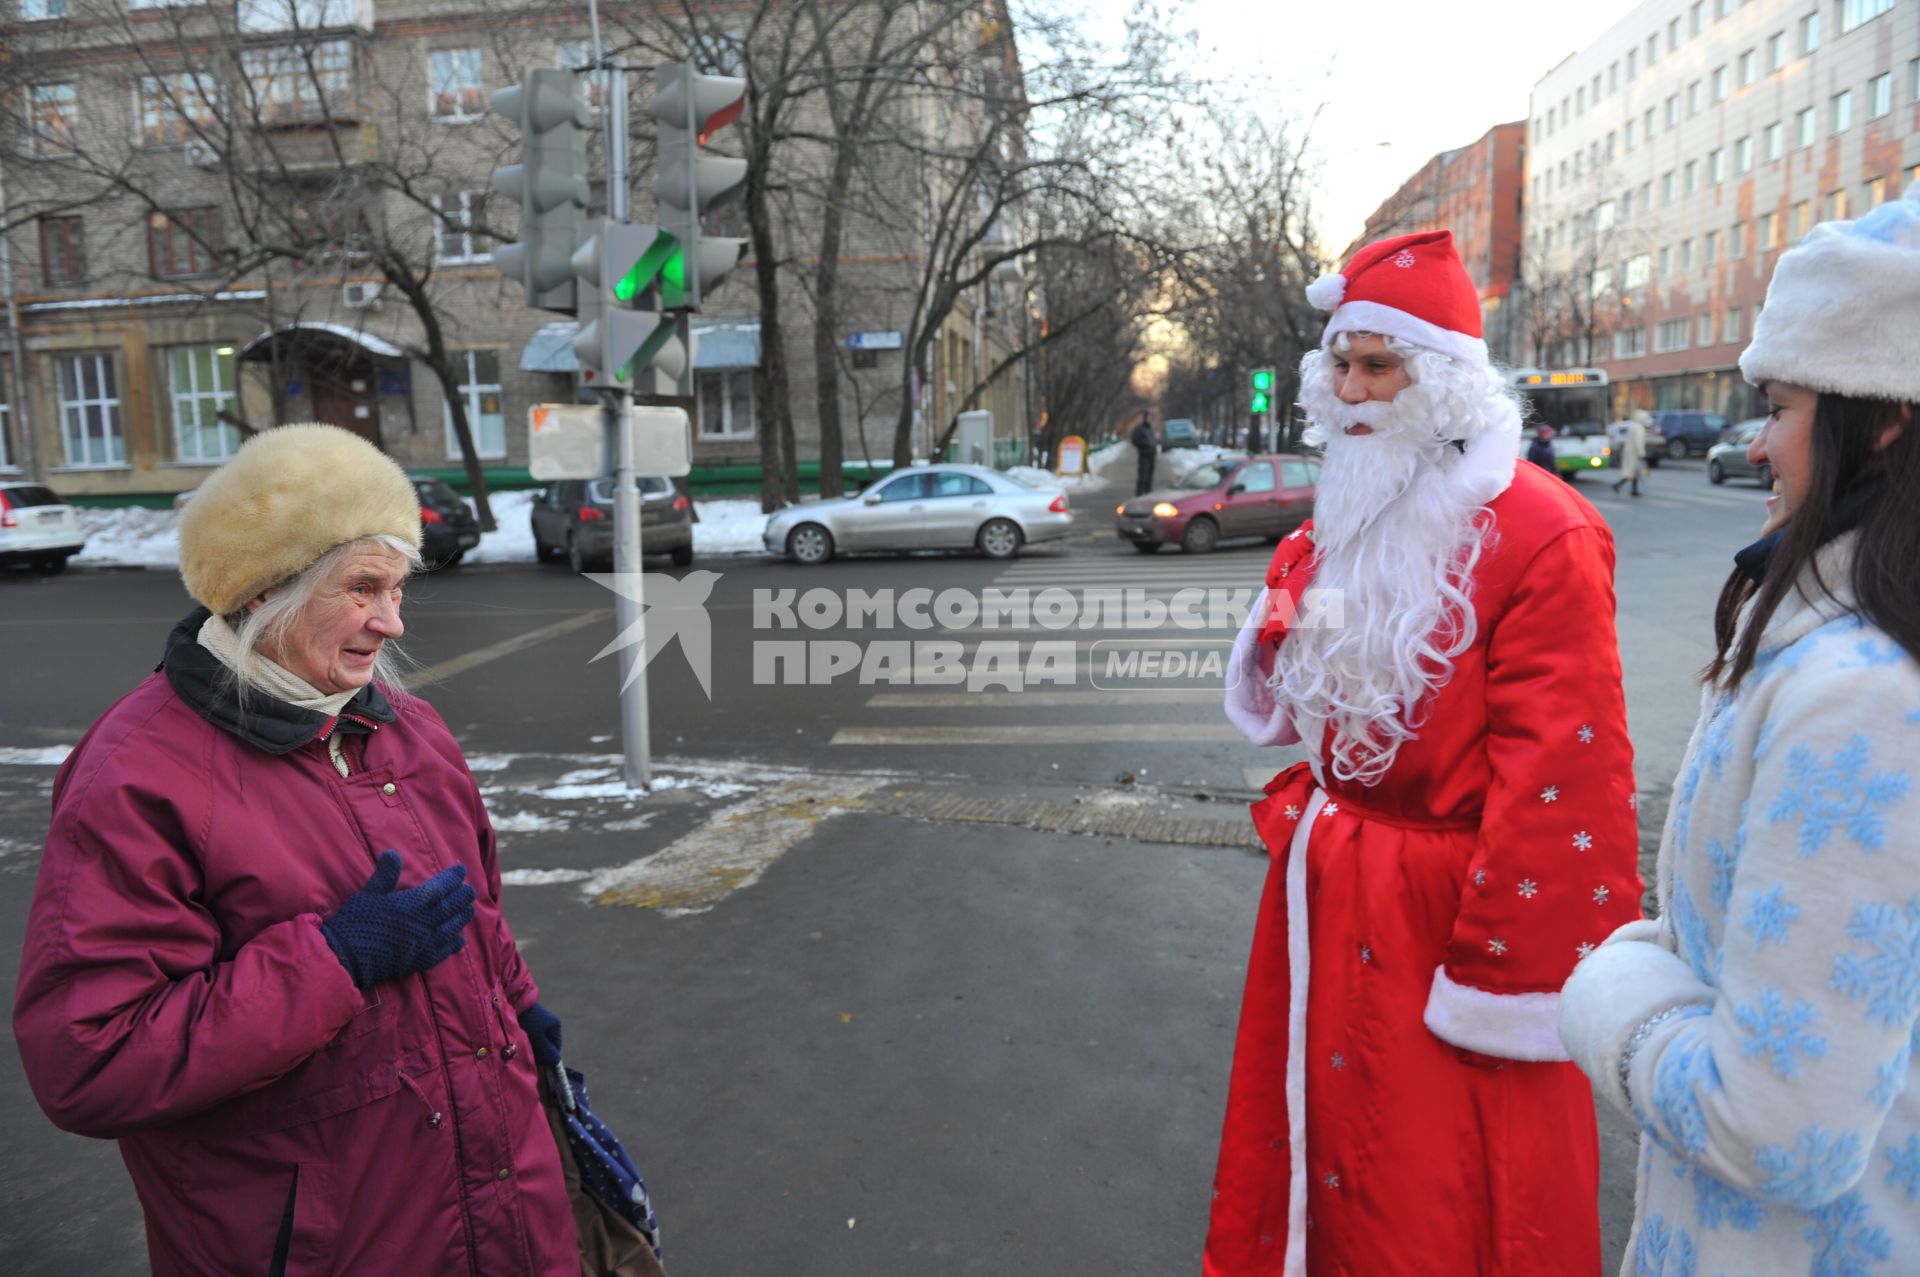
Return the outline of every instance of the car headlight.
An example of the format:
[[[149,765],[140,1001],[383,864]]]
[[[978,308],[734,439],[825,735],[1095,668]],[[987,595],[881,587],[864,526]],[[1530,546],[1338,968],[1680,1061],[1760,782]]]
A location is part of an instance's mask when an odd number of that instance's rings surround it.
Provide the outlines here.
[[[1116,506],[1116,516],[1124,516],[1125,512],[1126,512],[1124,503],[1123,505]]]
[[[1602,467],[1604,464],[1604,458],[1600,457],[1593,457],[1588,460],[1591,467]]]
[[[1176,517],[1179,513],[1178,509],[1174,504],[1166,502],[1159,502],[1154,505],[1151,512],[1154,517],[1163,519]]]

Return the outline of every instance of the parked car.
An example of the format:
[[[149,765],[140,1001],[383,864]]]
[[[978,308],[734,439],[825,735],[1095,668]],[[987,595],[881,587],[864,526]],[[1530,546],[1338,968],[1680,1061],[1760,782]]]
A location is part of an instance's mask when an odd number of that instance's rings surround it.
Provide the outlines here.
[[[610,476],[589,480],[571,480],[552,483],[535,498],[530,515],[536,558],[543,563],[564,559],[576,573],[611,566],[614,558],[614,481]],[[692,509],[690,500],[665,477],[639,477],[637,481],[641,496],[641,539],[643,556],[668,555],[675,567],[687,567],[693,560]]]
[[[1175,418],[1166,421],[1162,427],[1161,446],[1163,450],[1197,447],[1200,442],[1199,433],[1196,425],[1191,419]]]
[[[1166,544],[1179,544],[1186,554],[1208,553],[1224,540],[1256,536],[1276,541],[1310,517],[1319,470],[1318,460],[1287,453],[1205,463],[1188,470],[1175,487],[1153,491],[1116,506],[1116,534],[1142,553],[1154,553]]]
[[[30,482],[0,482],[0,566],[29,565],[47,572],[63,571],[68,559],[82,549],[85,540],[76,511],[46,486]]]
[[[420,503],[423,539],[421,554],[423,565],[429,571],[458,565],[466,551],[480,544],[480,532],[477,518],[469,504],[445,481],[428,476],[410,475]]]
[[[1762,487],[1772,487],[1773,474],[1769,465],[1752,463],[1748,457],[1748,449],[1765,425],[1767,418],[1746,419],[1730,429],[1725,439],[1707,451],[1707,471],[1709,480],[1715,484],[1722,484],[1729,478],[1752,478]]]
[[[1703,455],[1724,436],[1730,424],[1725,416],[1699,410],[1664,410],[1653,413],[1654,423],[1664,437],[1664,452],[1667,457],[1677,460],[1696,455]]]
[[[1667,445],[1665,437],[1657,424],[1649,424],[1645,429],[1645,462],[1649,469],[1658,467],[1665,454]],[[1613,451],[1611,463],[1615,468],[1620,465],[1625,442],[1628,423],[1623,420],[1610,423],[1607,428],[1608,441]]]
[[[805,565],[824,563],[840,552],[974,549],[992,559],[1013,558],[1023,545],[1066,537],[1072,525],[1065,492],[1037,488],[988,468],[964,464],[918,466],[887,477],[860,495],[791,507],[769,517],[763,538],[766,550]]]

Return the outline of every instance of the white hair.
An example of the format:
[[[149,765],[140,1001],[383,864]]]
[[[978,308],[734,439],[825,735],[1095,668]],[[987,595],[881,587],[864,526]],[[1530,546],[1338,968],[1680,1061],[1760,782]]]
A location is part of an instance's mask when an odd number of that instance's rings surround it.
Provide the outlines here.
[[[1490,540],[1490,522],[1482,495],[1456,479],[1466,443],[1486,434],[1519,435],[1519,404],[1496,370],[1385,336],[1411,380],[1390,402],[1344,403],[1335,390],[1331,352],[1315,349],[1302,359],[1300,403],[1311,419],[1305,439],[1327,450],[1315,499],[1316,590],[1336,591],[1342,624],[1292,630],[1276,655],[1272,684],[1277,696],[1292,704],[1304,739],[1317,744],[1315,730],[1330,725],[1333,775],[1372,786],[1386,775],[1405,740],[1417,739],[1436,692],[1453,676],[1453,660],[1476,642],[1477,626],[1472,605],[1473,573]],[[1344,353],[1359,334],[1341,333],[1329,345]],[[1367,436],[1348,436],[1346,427],[1363,423],[1373,428]]]
[[[267,591],[265,601],[250,613],[243,609],[225,618],[236,633],[239,661],[230,671],[236,693],[243,706],[251,695],[272,695],[261,676],[261,665],[267,660],[262,651],[283,649],[289,634],[296,630],[321,589],[347,557],[377,548],[399,555],[406,561],[409,573],[420,571],[423,562],[418,549],[395,535],[379,534],[336,545],[294,578]],[[412,664],[395,640],[384,640],[375,655],[371,678],[384,686],[392,702],[405,701],[404,676]]]

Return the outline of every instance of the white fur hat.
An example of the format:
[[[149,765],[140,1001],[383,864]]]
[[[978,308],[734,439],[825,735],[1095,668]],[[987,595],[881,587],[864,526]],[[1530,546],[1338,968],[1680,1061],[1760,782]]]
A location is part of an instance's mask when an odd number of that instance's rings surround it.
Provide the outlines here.
[[[1858,220],[1825,222],[1812,228],[1800,245],[1780,256],[1750,343],[1738,363],[1748,382],[1781,381],[1820,392],[1920,403],[1920,184],[1900,198],[1877,207]]]
[[[272,429],[256,435],[196,490],[179,520],[180,571],[189,594],[217,615],[229,615],[268,588],[294,577],[336,546],[380,533],[398,537],[418,549],[423,540],[419,501],[412,483],[398,464],[358,435],[329,424],[297,424]]]

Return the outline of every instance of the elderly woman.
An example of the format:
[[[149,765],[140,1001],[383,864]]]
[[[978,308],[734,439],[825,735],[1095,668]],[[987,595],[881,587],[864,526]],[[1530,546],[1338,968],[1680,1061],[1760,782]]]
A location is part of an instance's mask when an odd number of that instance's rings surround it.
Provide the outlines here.
[[[336,427],[301,424],[261,433],[202,487],[180,521],[182,578],[200,606],[171,632],[161,667],[105,713],[61,768],[29,925],[13,1028],[36,1099],[63,1130],[118,1141],[144,1211],[155,1274],[576,1274],[581,1268],[557,1150],[538,1097],[536,1063],[558,1059],[559,1022],[544,1009],[502,914],[493,835],[476,786],[443,719],[392,681],[403,584],[419,560],[420,508],[408,477],[373,446]]]

